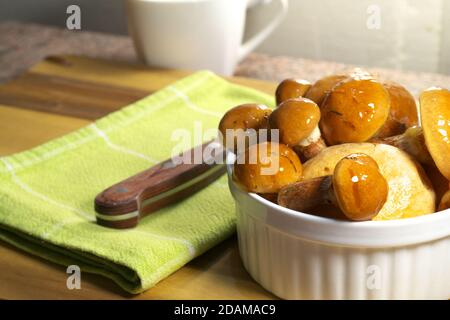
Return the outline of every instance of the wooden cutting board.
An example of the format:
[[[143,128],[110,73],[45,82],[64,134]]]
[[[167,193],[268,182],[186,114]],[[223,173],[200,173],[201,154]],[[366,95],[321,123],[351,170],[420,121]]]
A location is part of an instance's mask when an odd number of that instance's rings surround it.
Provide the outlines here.
[[[92,121],[143,97],[189,74],[185,71],[157,70],[142,66],[74,56],[53,56],[47,58],[16,79],[0,86],[0,156],[25,150],[84,126]],[[243,267],[239,257],[236,238],[233,237],[196,259],[143,294],[130,296],[110,280],[94,275],[82,273],[81,290],[68,290],[66,286],[67,275],[65,268],[25,253],[3,242],[0,242],[0,299],[117,299],[121,298],[136,299],[265,299],[274,297],[251,279]],[[272,94],[275,89],[275,84],[256,80],[241,78],[229,78],[232,82],[245,85]]]

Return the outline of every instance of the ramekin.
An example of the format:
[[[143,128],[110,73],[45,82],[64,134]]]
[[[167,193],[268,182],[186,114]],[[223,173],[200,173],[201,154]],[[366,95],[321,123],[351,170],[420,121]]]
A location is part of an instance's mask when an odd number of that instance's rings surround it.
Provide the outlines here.
[[[267,290],[284,299],[450,299],[450,210],[409,219],[386,221],[350,222],[335,220],[299,212],[281,207],[255,194],[245,192],[235,184],[232,178],[232,164],[227,165],[229,186],[236,203],[237,229],[240,255],[246,269],[253,278]]]

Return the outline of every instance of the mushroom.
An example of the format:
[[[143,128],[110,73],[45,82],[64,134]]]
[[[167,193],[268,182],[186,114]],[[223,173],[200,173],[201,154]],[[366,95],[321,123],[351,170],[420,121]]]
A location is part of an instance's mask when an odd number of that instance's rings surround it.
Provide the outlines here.
[[[396,136],[379,139],[373,139],[369,142],[389,144],[396,147],[406,152],[420,162],[425,170],[432,184],[436,194],[437,200],[441,199],[441,198],[448,189],[448,181],[439,170],[428,150],[425,139],[423,128],[419,127],[412,127],[407,129],[404,133]]]
[[[414,158],[421,163],[425,171],[433,186],[436,196],[438,202],[448,189],[448,181],[439,170],[428,150],[425,139],[423,128],[419,127],[410,127],[403,134],[382,139],[376,139],[372,142],[378,143],[382,143],[391,145],[401,149],[409,154]]]
[[[414,126],[409,128],[402,134],[390,137],[382,138],[383,139],[375,138],[370,140],[370,142],[377,143],[382,143],[394,146],[401,149],[406,152],[412,156],[421,163],[429,165],[433,164],[433,161],[426,145],[423,130],[421,127]]]
[[[377,133],[377,137],[382,138],[402,134],[407,128],[419,125],[418,124],[418,112],[415,100],[409,91],[405,87],[393,82],[385,82],[383,84],[390,96],[391,104],[389,116],[382,129]]]
[[[381,209],[387,200],[389,188],[386,180],[380,172],[379,168],[375,160],[364,154],[360,153],[346,156],[336,164],[333,175],[331,175],[305,180],[292,184],[286,186],[281,189],[278,196],[278,203],[282,206],[299,211],[305,212],[322,204],[332,204],[341,210],[348,219],[355,221],[362,221],[369,220],[375,217]]]
[[[358,77],[372,77],[370,73],[360,68],[356,68],[350,72],[346,74],[337,74],[328,76],[321,79],[314,83],[310,89],[306,93],[304,97],[313,100],[320,108],[325,98],[337,84],[349,78]]]
[[[450,180],[450,102],[450,91],[442,88],[430,88],[422,93],[420,97],[420,104],[421,122],[425,139],[425,143],[438,169],[447,180]]]
[[[305,98],[297,98],[288,100],[280,104],[272,113],[269,118],[269,126],[271,130],[278,129],[279,133],[280,142],[294,149],[300,156],[304,160],[310,159],[326,147],[321,135],[318,125],[320,118],[320,108],[312,101]]]
[[[433,185],[437,197],[439,200],[448,189],[448,181],[442,174],[437,167],[430,153],[426,144],[423,128],[419,127],[412,127],[407,129],[404,133],[396,136],[379,139],[373,139],[369,142],[388,144],[396,147],[408,153],[423,165],[424,168]]]
[[[302,176],[302,164],[296,153],[292,149],[285,145],[274,142],[263,142],[263,143],[252,145],[242,153],[238,155],[234,165],[233,174],[233,179],[248,192],[260,193],[264,194],[273,193],[277,193],[283,186],[300,180]]]
[[[256,133],[261,129],[267,129],[269,115],[271,114],[272,110],[265,105],[255,104],[244,104],[235,107],[226,112],[219,124],[219,130],[222,136],[222,143],[227,149],[234,150],[234,152],[241,151],[250,144],[250,136],[254,135],[256,141]]]
[[[298,98],[303,97],[306,93],[311,87],[311,83],[309,81],[301,79],[284,79],[278,86],[275,94],[276,100],[276,104],[278,105],[287,100],[294,98]]]
[[[375,139],[371,142],[388,144],[399,148],[407,152],[423,164],[428,176],[432,183],[439,200],[448,189],[447,183],[450,178],[450,165],[448,162],[450,155],[450,142],[447,138],[450,127],[450,93],[448,90],[439,88],[431,88],[424,91],[420,97],[421,119],[422,127],[412,127],[407,129],[403,134],[391,137],[380,139]]]
[[[325,149],[315,157],[304,163],[303,168],[303,180],[307,180],[329,175],[333,173],[338,162],[347,155],[357,153],[363,153],[373,158],[378,165],[381,173],[385,178],[389,186],[389,193],[387,201],[383,207],[373,220],[387,220],[412,217],[432,213],[435,211],[435,203],[436,197],[432,186],[422,167],[409,155],[405,152],[395,147],[383,144],[363,143],[351,143],[333,146]]]
[[[340,82],[348,78],[348,75],[342,74],[336,74],[338,75],[333,75],[325,77],[321,79],[314,83],[310,89],[306,92],[305,97],[313,101],[320,107],[324,99],[334,86]]]
[[[375,136],[385,123],[388,117],[390,110],[390,97],[388,92],[382,84],[369,76],[364,75],[346,79],[335,86],[324,100],[321,107],[322,114],[320,125],[323,137],[328,145],[333,145],[351,142],[363,142],[368,140]]]

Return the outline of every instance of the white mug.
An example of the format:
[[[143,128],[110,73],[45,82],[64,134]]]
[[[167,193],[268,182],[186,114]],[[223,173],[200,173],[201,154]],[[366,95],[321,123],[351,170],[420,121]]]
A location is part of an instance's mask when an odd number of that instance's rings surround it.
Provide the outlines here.
[[[288,0],[125,0],[129,31],[132,37],[139,58],[147,64],[158,67],[191,70],[208,69],[223,75],[232,75],[237,63],[260,44],[276,27],[281,21],[287,12]],[[272,1],[278,1],[280,5],[280,10],[268,24],[258,33],[243,44],[242,41],[244,32],[247,9],[253,6],[261,5]]]

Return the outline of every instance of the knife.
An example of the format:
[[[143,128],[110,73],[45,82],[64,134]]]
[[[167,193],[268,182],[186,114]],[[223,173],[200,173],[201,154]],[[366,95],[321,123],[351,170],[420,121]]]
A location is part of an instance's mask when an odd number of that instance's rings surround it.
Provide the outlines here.
[[[216,141],[211,141],[160,163],[150,168],[124,180],[108,188],[95,197],[96,220],[98,224],[109,228],[122,229],[135,227],[142,218],[163,207],[181,200],[204,188],[225,173],[226,169],[225,162],[225,149]]]

